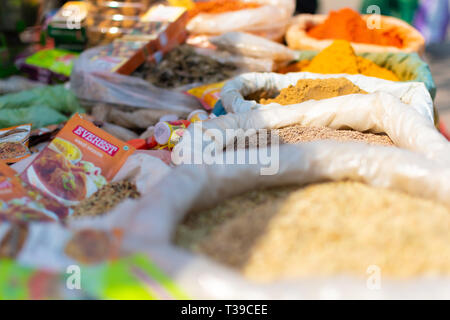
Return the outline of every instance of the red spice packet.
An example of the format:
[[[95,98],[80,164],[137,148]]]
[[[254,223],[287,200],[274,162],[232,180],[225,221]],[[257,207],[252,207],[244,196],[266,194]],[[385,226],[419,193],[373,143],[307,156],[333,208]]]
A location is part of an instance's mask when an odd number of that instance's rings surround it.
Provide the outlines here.
[[[20,178],[16,176],[16,172],[4,163],[0,161],[0,220],[8,220],[14,222],[37,221],[55,221],[68,215],[69,209],[37,192],[27,187]]]
[[[33,161],[21,175],[21,178],[29,184],[50,197],[67,206],[74,206],[94,193],[113,179],[126,160],[135,150],[131,145],[127,144],[98,128],[92,123],[76,114],[70,119],[53,140]]]

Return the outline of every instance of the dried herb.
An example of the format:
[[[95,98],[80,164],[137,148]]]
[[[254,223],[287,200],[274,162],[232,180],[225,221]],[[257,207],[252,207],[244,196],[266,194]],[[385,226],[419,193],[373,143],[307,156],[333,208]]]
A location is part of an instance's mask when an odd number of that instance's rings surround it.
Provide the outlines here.
[[[173,88],[194,83],[212,83],[222,81],[232,77],[236,69],[234,65],[221,63],[207,56],[196,53],[194,49],[188,45],[181,45],[169,52],[163,60],[158,64],[148,62],[136,71],[134,75],[145,79],[156,86],[166,88]]]
[[[399,191],[373,187],[357,182],[344,181],[313,184],[305,187],[289,186],[249,192],[226,200],[211,209],[189,213],[178,226],[174,237],[175,243],[183,247],[209,256],[215,260],[238,270],[251,279],[259,281],[269,281],[303,277],[350,274],[365,276],[368,265],[378,265],[385,275],[392,277],[412,277],[426,274],[441,275],[450,275],[450,249],[447,244],[450,240],[448,229],[450,225],[449,208],[437,202],[415,197]]]

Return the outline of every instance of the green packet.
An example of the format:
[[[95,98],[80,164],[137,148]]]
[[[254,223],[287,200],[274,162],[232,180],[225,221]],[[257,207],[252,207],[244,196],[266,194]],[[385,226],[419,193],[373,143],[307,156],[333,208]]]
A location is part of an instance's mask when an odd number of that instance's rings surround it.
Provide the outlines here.
[[[71,74],[74,62],[78,57],[79,53],[69,51],[60,49],[44,49],[33,54],[25,59],[25,63],[28,65],[37,67],[47,69],[55,73],[67,76]]]
[[[152,261],[150,257],[144,254],[137,254],[113,261],[107,262],[94,266],[68,266],[66,274],[25,267],[18,264],[12,260],[0,260],[0,300],[9,300],[14,299],[18,300],[69,299],[132,300],[183,300],[189,298],[180,287]]]

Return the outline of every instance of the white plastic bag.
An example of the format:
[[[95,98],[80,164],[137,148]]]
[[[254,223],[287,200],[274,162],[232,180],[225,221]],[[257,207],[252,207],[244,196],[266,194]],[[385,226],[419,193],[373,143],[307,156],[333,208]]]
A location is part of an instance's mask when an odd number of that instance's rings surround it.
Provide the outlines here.
[[[419,278],[400,283],[384,280],[380,291],[367,290],[366,279],[344,277],[309,279],[258,285],[247,280],[235,272],[201,256],[192,254],[171,245],[171,238],[176,226],[189,211],[201,210],[215,205],[224,199],[259,188],[292,184],[308,184],[327,180],[338,181],[347,179],[365,182],[371,186],[399,190],[420,197],[431,199],[450,206],[450,168],[429,160],[418,154],[392,147],[369,146],[361,143],[336,143],[329,140],[295,145],[282,145],[279,150],[279,169],[277,175],[265,176],[260,174],[262,164],[229,165],[217,164],[206,166],[183,165],[178,167],[144,198],[120,212],[116,209],[109,218],[110,227],[119,226],[128,230],[126,242],[126,247],[144,251],[193,298],[239,299],[280,299],[328,298],[326,292],[332,292],[340,298],[377,298],[424,297],[433,291],[434,297],[449,297],[448,278],[441,279]],[[248,153],[248,150],[240,150],[236,153]],[[422,290],[425,286],[434,290]]]
[[[70,82],[71,88],[79,98],[95,102],[99,102],[159,110],[170,111],[174,113],[185,114],[199,108],[199,104],[197,100],[180,92],[158,88],[144,80],[139,78],[105,71],[98,65],[91,60],[103,47],[96,47],[82,53],[75,63],[73,69]]]
[[[200,13],[188,22],[187,29],[191,34],[221,34],[230,31],[240,31],[249,32],[275,40],[281,39],[285,32],[290,19],[294,12],[295,8],[295,0],[252,0],[248,2],[257,2],[262,4],[261,8],[247,9],[217,14],[208,14]]]

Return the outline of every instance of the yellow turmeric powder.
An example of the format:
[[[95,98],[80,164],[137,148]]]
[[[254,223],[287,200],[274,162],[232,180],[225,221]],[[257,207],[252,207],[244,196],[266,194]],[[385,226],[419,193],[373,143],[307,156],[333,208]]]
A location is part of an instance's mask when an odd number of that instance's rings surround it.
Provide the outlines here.
[[[337,74],[341,73],[350,74],[362,74],[368,76],[380,78],[393,81],[399,81],[400,79],[391,71],[379,66],[370,60],[357,56],[350,43],[345,40],[335,40],[331,45],[320,52],[310,62],[303,60],[278,70],[279,73],[296,72],[302,71],[325,74]]]

